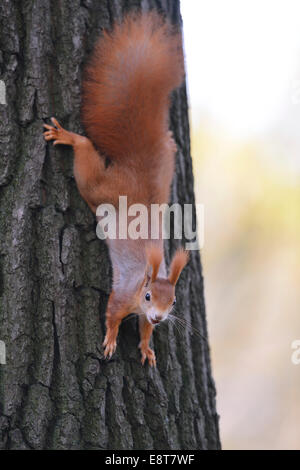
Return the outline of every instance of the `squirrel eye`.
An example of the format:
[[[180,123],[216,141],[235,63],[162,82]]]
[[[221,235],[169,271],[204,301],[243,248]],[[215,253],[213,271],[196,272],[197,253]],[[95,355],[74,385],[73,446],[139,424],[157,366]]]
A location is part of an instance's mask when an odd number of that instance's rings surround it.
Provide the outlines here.
[[[176,303],[176,296],[173,301],[173,305],[177,304]]]
[[[145,296],[146,301],[150,301],[151,297],[151,296],[149,292],[147,292]]]

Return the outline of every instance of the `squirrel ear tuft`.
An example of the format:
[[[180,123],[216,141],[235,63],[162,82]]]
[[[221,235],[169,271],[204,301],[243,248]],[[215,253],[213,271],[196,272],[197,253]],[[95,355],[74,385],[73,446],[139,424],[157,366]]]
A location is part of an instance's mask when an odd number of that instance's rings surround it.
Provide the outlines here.
[[[161,250],[157,245],[152,244],[148,247],[147,248],[146,252],[147,260],[147,272],[150,278],[151,275],[151,282],[154,282],[156,279],[158,274],[159,268],[163,258],[163,254]]]
[[[182,249],[178,249],[175,254],[172,260],[170,268],[169,277],[169,279],[168,277],[170,283],[175,286],[181,273],[183,269],[187,263],[189,258],[189,253]]]

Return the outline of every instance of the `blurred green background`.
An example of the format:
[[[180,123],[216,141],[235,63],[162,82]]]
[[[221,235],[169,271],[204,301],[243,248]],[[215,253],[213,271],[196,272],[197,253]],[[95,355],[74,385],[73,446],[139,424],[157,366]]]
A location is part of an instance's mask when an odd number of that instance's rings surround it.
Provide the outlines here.
[[[184,40],[191,119],[192,152],[194,168],[196,199],[205,206],[205,243],[201,252],[205,282],[205,292],[213,368],[217,389],[217,409],[221,417],[220,422],[222,444],[224,449],[300,449],[300,367],[291,363],[292,341],[300,338],[300,184],[300,1],[238,0],[180,0],[184,25]]]

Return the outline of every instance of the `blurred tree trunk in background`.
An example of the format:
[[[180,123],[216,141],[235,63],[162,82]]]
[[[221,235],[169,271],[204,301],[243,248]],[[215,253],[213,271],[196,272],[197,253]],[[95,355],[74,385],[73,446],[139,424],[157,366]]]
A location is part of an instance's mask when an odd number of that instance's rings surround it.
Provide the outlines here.
[[[83,64],[102,30],[132,7],[159,7],[175,22],[180,22],[179,0],[23,0],[2,0],[0,6],[0,79],[5,82],[7,105],[1,104],[0,135],[0,224],[1,228],[0,339],[6,343],[7,365],[0,365],[0,449],[196,449],[219,448],[218,419],[215,408],[215,389],[211,374],[208,344],[205,340],[191,335],[186,331],[179,337],[171,324],[164,325],[154,333],[154,342],[158,364],[156,371],[140,365],[136,317],[125,322],[121,327],[116,355],[109,361],[103,360],[104,315],[111,284],[111,269],[106,245],[95,237],[95,218],[77,192],[72,170],[72,151],[67,148],[56,148],[45,143],[42,134],[42,124],[53,115],[68,129],[80,133],[80,80]],[[174,94],[171,117],[171,125],[178,145],[177,164],[172,193],[172,202],[194,203],[192,166],[190,154],[186,91],[184,86]],[[198,252],[194,252],[178,286],[177,297],[178,314],[188,320],[207,337],[201,268]],[[167,260],[177,245],[172,240],[167,246]]]

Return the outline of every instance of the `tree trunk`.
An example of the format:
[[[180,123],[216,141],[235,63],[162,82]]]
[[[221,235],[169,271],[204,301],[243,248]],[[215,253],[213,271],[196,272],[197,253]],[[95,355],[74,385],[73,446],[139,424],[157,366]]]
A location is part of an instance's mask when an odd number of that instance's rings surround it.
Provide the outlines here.
[[[141,366],[137,322],[135,317],[124,322],[120,329],[117,351],[110,361],[104,360],[102,346],[106,305],[111,285],[111,268],[106,245],[95,236],[95,218],[78,193],[72,171],[72,150],[44,143],[41,125],[54,115],[67,129],[83,133],[80,123],[80,81],[83,64],[102,30],[132,7],[157,7],[166,12],[173,22],[180,22],[179,0],[23,0],[2,0],[0,6],[0,78],[6,85],[6,105],[1,103],[0,136],[0,209],[1,242],[0,249],[0,340],[6,343],[6,365],[0,365],[0,449],[219,449],[218,418],[215,408],[215,389],[211,374],[203,292],[203,282],[198,251],[192,252],[190,262],[180,280],[177,291],[178,315],[187,319],[204,337],[196,336],[185,330],[179,336],[170,323],[156,329],[153,339],[158,363],[157,369]],[[174,95],[171,113],[171,125],[178,147],[176,170],[172,190],[172,202],[194,203],[192,164],[190,154],[186,90],[183,85]],[[167,259],[179,242],[172,241],[166,245]]]

